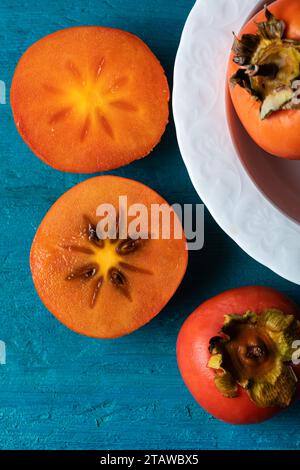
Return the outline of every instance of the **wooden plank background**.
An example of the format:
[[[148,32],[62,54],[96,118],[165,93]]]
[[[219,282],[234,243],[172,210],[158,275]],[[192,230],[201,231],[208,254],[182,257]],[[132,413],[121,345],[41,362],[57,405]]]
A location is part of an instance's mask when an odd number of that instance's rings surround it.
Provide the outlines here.
[[[176,295],[160,315],[147,326],[127,337],[113,341],[99,341],[77,335],[58,323],[42,305],[32,285],[28,260],[30,246],[36,229],[48,208],[62,193],[88,176],[60,173],[46,166],[35,157],[22,141],[15,128],[8,103],[0,106],[0,195],[1,199],[0,212],[1,229],[0,246],[0,339],[7,343],[7,365],[0,365],[0,448],[5,449],[232,449],[294,449],[300,447],[299,404],[267,423],[255,426],[236,427],[224,424],[207,415],[193,400],[183,384],[176,366],[175,347],[177,334],[185,318],[203,300],[225,289],[239,285],[258,284],[270,285],[281,290],[300,302],[299,287],[283,280],[248,257],[222,232],[207,211],[205,215],[205,249],[191,253],[187,275]],[[8,92],[17,61],[28,46],[45,35],[61,28],[86,24],[108,25],[128,30],[140,36],[158,56],[166,69],[171,87],[174,61],[183,25],[193,4],[192,0],[62,0],[44,2],[34,0],[0,0],[0,79],[6,82]],[[172,120],[162,142],[148,158],[114,172],[148,184],[160,193],[171,203],[196,203],[200,202],[190,182],[177,146]]]

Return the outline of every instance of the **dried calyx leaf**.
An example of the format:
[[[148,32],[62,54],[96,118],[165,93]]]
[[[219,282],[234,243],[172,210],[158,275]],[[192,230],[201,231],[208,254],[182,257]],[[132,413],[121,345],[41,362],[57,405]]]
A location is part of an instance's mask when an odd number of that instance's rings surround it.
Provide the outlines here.
[[[250,34],[244,34],[239,40],[234,34],[234,41],[232,49],[235,55],[234,62],[240,65],[246,65],[251,63],[251,58],[258,46],[260,42],[260,38],[256,35]]]
[[[234,53],[233,61],[240,66],[236,73],[232,76],[230,81],[233,86],[237,85],[243,88],[252,96],[256,99],[262,101],[260,116],[262,120],[265,119],[273,113],[280,110],[295,109],[300,109],[300,97],[299,88],[296,90],[293,85],[300,75],[300,42],[292,39],[285,38],[284,34],[286,27],[285,22],[276,18],[265,6],[265,13],[266,21],[257,23],[257,34],[244,34],[240,39],[235,36],[232,49]]]
[[[250,398],[257,406],[262,407],[278,406],[285,407],[290,404],[295,394],[297,383],[297,378],[293,370],[291,363],[293,352],[293,342],[300,337],[300,322],[292,315],[286,315],[278,309],[269,309],[258,315],[254,312],[247,312],[243,315],[225,315],[224,323],[219,336],[211,338],[209,349],[211,356],[207,366],[215,371],[215,385],[222,395],[229,398],[238,397],[238,385],[246,390]]]
[[[220,353],[214,353],[211,357],[208,363],[208,367],[216,370],[215,381],[216,388],[222,393],[222,395],[228,398],[233,398],[238,396],[238,386],[231,373],[223,368],[223,355]],[[211,348],[211,343],[210,346]]]
[[[231,83],[233,86],[238,85],[243,88],[256,99],[261,99],[261,98],[257,93],[256,91],[251,88],[251,84],[250,77],[246,70],[244,69],[239,69],[231,78]]]
[[[217,388],[225,397],[229,398],[233,398],[237,397],[238,393],[238,387],[236,382],[233,377],[229,372],[225,371],[224,373],[215,376],[215,384]]]
[[[292,100],[293,96],[293,92],[292,88],[287,86],[283,86],[273,92],[266,97],[262,104],[260,114],[262,120],[266,118],[271,114],[276,111],[280,110],[285,105]]]
[[[285,22],[282,20],[277,19],[268,9],[266,5],[264,8],[265,9],[265,13],[266,19],[268,21],[258,23],[257,25],[259,32],[260,36],[264,39],[281,39],[283,36],[286,26]]]

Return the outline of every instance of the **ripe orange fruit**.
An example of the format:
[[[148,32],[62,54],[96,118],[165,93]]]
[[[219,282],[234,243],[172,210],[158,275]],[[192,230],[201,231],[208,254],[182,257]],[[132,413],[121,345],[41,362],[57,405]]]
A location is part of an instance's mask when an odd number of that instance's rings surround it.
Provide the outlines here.
[[[299,0],[278,0],[268,6],[267,10],[260,12],[246,24],[234,42],[233,51],[229,64],[228,75],[230,91],[234,107],[244,127],[256,143],[266,151],[276,156],[289,159],[300,160],[300,136],[299,132],[300,120],[300,5]]]
[[[117,168],[147,155],[159,141],[165,129],[168,119],[169,88],[162,66],[144,42],[134,35],[121,30],[103,27],[76,27],[58,31],[45,37],[31,46],[22,57],[16,69],[12,83],[11,94],[11,104],[16,125],[22,137],[36,155],[50,166],[63,171],[87,173]]]
[[[178,336],[177,347],[177,356],[179,368],[186,385],[197,402],[208,412],[217,418],[233,424],[245,424],[256,423],[269,419],[300,397],[300,366],[293,363],[292,358],[297,349],[293,347],[293,343],[300,335],[299,308],[289,299],[274,289],[258,286],[247,286],[226,291],[208,300],[198,307],[185,321]]]
[[[156,192],[140,183],[127,179],[114,176],[100,176],[88,180],[74,187],[61,196],[48,212],[37,231],[31,248],[30,263],[34,283],[40,297],[47,308],[65,325],[78,333],[99,338],[112,338],[125,335],[144,325],[160,312],[173,295],[181,281],[186,270],[188,255],[183,230],[174,211]],[[116,218],[120,220],[119,196],[126,196],[128,208],[135,204],[142,204],[147,211],[146,219],[152,238],[143,239],[146,229],[142,229],[140,237],[136,240],[128,235],[132,218],[129,218],[128,230],[121,238],[121,232],[116,229],[116,239],[111,236],[107,239],[98,238],[96,227],[100,220],[96,215],[97,206],[104,203],[116,209]],[[162,205],[170,211],[170,239],[164,238],[160,223],[151,222],[151,208],[153,204]],[[176,223],[176,237],[174,229]]]

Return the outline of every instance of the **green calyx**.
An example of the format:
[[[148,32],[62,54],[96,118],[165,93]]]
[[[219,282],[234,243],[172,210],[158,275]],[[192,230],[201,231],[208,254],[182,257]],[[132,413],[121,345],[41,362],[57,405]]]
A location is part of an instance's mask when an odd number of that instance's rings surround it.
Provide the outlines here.
[[[300,109],[300,42],[285,38],[284,35],[286,28],[284,21],[278,19],[265,7],[265,11],[266,21],[257,24],[257,34],[244,34],[239,40],[236,36],[234,42],[232,49],[234,53],[233,61],[241,67],[238,70],[231,78],[231,83],[233,86],[238,85],[243,88],[257,100],[261,102],[260,116],[262,120],[267,118],[273,113],[280,110],[295,109]]]
[[[290,404],[295,394],[298,381],[291,364],[292,356],[294,351],[293,342],[300,338],[300,322],[292,315],[285,315],[282,311],[275,309],[267,309],[260,316],[250,310],[243,315],[226,315],[220,336],[213,337],[210,341],[209,349],[211,356],[207,366],[215,371],[215,385],[222,395],[229,398],[238,397],[238,385],[246,390],[251,400],[259,407],[269,407],[273,406],[286,407]]]

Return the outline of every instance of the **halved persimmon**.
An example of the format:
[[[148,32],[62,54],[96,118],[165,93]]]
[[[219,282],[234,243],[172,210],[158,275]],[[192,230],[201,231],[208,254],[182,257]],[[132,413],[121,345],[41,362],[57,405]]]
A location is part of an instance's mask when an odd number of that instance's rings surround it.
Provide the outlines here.
[[[14,117],[18,130],[25,141],[37,156],[52,167],[64,171],[88,173],[116,168],[147,155],[159,141],[165,129],[168,119],[169,88],[163,69],[158,60],[142,40],[130,33],[117,29],[102,27],[77,27],[61,30],[49,35],[32,45],[22,57],[16,69],[11,88],[11,103]]]
[[[93,337],[110,338],[122,336],[131,332],[144,325],[160,312],[173,295],[181,281],[186,269],[188,257],[184,233],[179,220],[173,209],[158,194],[148,187],[132,180],[114,176],[99,176],[79,184],[61,196],[48,212],[38,229],[32,245],[30,263],[34,284],[41,299],[47,308],[66,326],[79,333]],[[111,221],[108,209],[113,210],[113,217],[116,229],[112,232],[106,217]],[[105,239],[103,229],[98,228],[101,223],[108,227]],[[132,236],[132,224],[136,227],[138,233]],[[134,217],[134,210],[138,215]]]

